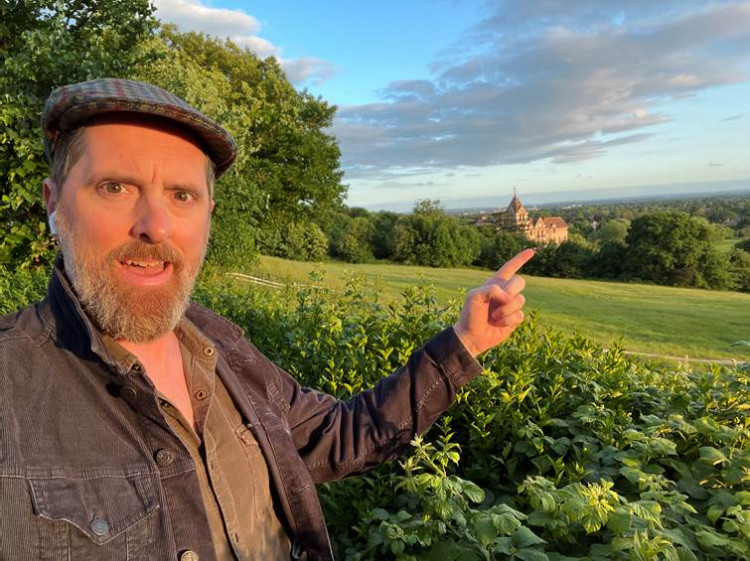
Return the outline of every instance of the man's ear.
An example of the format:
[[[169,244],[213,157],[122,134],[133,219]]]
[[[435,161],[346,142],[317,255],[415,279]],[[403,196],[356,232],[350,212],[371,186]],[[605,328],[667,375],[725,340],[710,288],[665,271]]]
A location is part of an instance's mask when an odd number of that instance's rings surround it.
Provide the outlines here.
[[[58,189],[56,183],[50,178],[46,178],[43,182],[43,193],[44,201],[47,211],[48,216],[52,214],[56,209],[58,198]]]
[[[215,201],[212,199],[211,198],[210,205],[210,213],[214,213],[213,212],[215,208]]]

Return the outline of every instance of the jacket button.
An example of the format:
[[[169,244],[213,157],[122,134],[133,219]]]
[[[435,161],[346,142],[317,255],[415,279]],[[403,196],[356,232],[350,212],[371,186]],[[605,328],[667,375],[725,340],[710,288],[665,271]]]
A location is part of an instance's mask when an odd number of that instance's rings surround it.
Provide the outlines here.
[[[180,561],[199,561],[199,555],[195,551],[191,550],[184,550],[179,554],[178,559]]]
[[[162,467],[167,467],[171,465],[175,460],[175,456],[173,452],[169,450],[165,449],[159,449],[155,455],[155,459],[158,465]]]
[[[132,371],[137,372],[141,372],[143,369],[142,365],[140,363],[136,362],[132,365]]]
[[[137,390],[131,386],[124,386],[121,391],[121,396],[127,401],[132,403],[136,401],[138,396]]]
[[[210,357],[214,355],[215,351],[216,350],[212,347],[205,347],[203,350],[204,355],[208,357]]]
[[[100,518],[94,518],[90,525],[91,530],[99,537],[106,536],[109,532],[109,528],[108,523],[104,520]]]
[[[205,400],[208,395],[207,391],[203,389],[198,389],[194,394],[195,399],[199,401]]]

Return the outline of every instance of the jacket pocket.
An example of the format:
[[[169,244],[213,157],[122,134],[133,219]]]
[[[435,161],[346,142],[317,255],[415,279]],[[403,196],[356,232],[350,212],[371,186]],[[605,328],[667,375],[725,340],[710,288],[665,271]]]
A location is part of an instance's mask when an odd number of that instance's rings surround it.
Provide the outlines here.
[[[52,540],[46,545],[51,550],[66,551],[69,558],[78,560],[101,559],[129,561],[135,559],[142,559],[153,544],[153,528],[155,516],[150,516],[158,507],[150,475],[99,475],[89,477],[74,477],[62,476],[29,478],[34,511],[43,521],[49,521],[48,531],[42,530],[40,537],[43,541]]]

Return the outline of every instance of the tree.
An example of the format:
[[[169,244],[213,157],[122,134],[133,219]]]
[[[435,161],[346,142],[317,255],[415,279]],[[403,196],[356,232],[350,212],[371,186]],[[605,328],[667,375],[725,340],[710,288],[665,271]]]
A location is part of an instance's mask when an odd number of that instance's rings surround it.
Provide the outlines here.
[[[419,201],[415,206],[412,214],[399,217],[394,227],[394,259],[408,263],[438,267],[449,267],[466,266],[473,262],[479,254],[481,247],[480,235],[473,226],[462,226],[457,219],[447,216],[440,206],[438,201]]]
[[[167,25],[158,36],[152,39],[151,49],[161,55],[150,63],[140,67],[138,77],[166,88],[213,117],[230,131],[239,145],[239,155],[235,164],[221,180],[216,192],[216,207],[211,257],[229,246],[236,246],[236,252],[225,257],[227,264],[252,259],[256,244],[263,253],[290,257],[285,251],[291,246],[283,240],[287,232],[301,226],[329,230],[335,213],[340,209],[346,188],[341,184],[340,153],[335,138],[324,131],[332,124],[335,108],[305,92],[297,92],[286,78],[275,58],[262,59],[228,40],[221,40],[198,33],[181,33]]]
[[[345,214],[340,214],[330,236],[330,253],[332,257],[352,263],[359,263],[368,262],[374,259],[371,247],[371,243],[374,231],[374,224],[368,216],[359,215],[353,218]]]
[[[626,239],[628,230],[630,226],[630,222],[622,219],[613,219],[605,222],[596,230],[590,234],[589,239],[602,245],[609,243],[617,243],[624,244]]]
[[[391,259],[394,255],[394,228],[399,216],[397,213],[388,211],[381,211],[374,215],[373,221],[372,251],[375,258],[380,259]]]
[[[628,247],[626,263],[626,272],[634,278],[666,285],[724,288],[726,275],[720,270],[727,265],[716,253],[711,242],[712,232],[710,224],[704,219],[691,216],[685,212],[660,211],[643,215],[633,220],[626,239]]]
[[[519,252],[528,241],[522,240],[519,236],[503,230],[497,231],[490,228],[481,228],[479,230],[481,237],[480,254],[474,262],[474,264],[494,270]]]
[[[46,217],[41,198],[41,185],[49,170],[43,153],[39,125],[42,104],[51,90],[63,84],[106,76],[124,76],[148,55],[138,46],[157,26],[149,0],[6,0],[0,3],[0,58],[2,65],[0,76],[0,190],[0,264],[7,266],[32,266],[46,263],[52,254],[50,239],[46,231]]]
[[[733,247],[728,256],[730,263],[730,268],[735,289],[744,292],[750,292],[750,253]]]

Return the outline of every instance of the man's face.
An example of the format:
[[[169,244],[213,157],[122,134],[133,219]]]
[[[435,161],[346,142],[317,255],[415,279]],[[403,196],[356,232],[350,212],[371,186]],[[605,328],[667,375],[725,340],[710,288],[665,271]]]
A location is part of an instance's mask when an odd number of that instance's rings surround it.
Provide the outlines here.
[[[194,281],[206,251],[213,205],[206,180],[206,157],[200,149],[176,130],[144,124],[105,122],[87,128],[85,134],[85,152],[71,168],[61,190],[45,182],[45,201],[50,211],[56,210],[59,234],[66,270],[81,302],[89,315],[102,331],[117,339],[140,343],[152,340],[172,330],[184,313]]]

